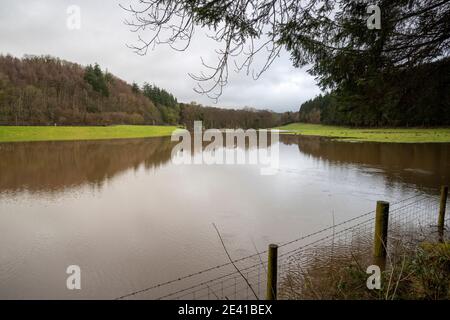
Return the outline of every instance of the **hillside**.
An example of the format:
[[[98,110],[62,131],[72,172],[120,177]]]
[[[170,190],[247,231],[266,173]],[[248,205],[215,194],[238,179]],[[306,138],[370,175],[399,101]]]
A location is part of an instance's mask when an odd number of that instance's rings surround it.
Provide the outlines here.
[[[180,124],[190,128],[195,120],[203,120],[206,127],[266,128],[297,121],[297,113],[289,112],[281,114],[266,110],[256,110],[251,108],[237,109],[225,109],[202,106],[195,103],[186,104],[178,102],[174,96],[165,90],[146,83],[141,88],[137,83],[129,84],[96,65],[84,67],[78,64],[47,56],[26,56],[22,59],[0,55],[0,125],[13,125],[17,126],[28,125],[109,125],[118,124],[175,125]]]
[[[86,67],[59,59],[47,56],[28,56],[20,59],[9,56],[0,56],[0,124],[13,125],[97,125],[120,124],[164,124],[161,113],[155,104],[139,90],[135,89],[124,81],[107,72],[103,72],[98,65]]]

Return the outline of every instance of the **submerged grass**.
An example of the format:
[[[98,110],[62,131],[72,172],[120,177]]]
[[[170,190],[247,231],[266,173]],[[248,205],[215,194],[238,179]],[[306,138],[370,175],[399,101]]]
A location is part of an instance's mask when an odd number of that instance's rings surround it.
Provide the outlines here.
[[[140,138],[164,136],[169,136],[178,127],[172,126],[150,126],[128,125],[119,125],[115,126],[28,126],[0,126],[0,142],[16,142],[39,141],[87,140],[117,139],[134,138]]]
[[[450,128],[369,128],[353,128],[315,124],[297,123],[286,125],[275,129],[286,130],[287,133],[311,136],[317,136],[330,137],[344,140],[357,141],[385,142],[398,143],[450,143]]]

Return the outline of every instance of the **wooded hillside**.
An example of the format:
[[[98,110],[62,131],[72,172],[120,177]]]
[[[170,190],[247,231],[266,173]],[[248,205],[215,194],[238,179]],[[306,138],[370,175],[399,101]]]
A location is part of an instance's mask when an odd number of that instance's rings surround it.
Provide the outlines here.
[[[194,120],[203,120],[206,127],[225,128],[266,128],[297,121],[297,113],[289,112],[281,114],[266,110],[245,109],[239,110],[204,107],[195,103],[181,105],[174,96],[165,90],[146,83],[141,87],[135,83],[130,85],[106,71],[102,71],[99,65],[90,65],[86,67],[49,56],[26,56],[22,59],[0,55],[0,125],[101,125],[124,124],[181,124],[191,128]]]
[[[103,72],[98,65],[85,68],[77,64],[47,56],[40,57],[28,56],[21,59],[10,56],[0,56],[0,123],[11,125],[88,125],[102,125],[122,123],[131,124],[158,124],[163,122],[160,113],[154,104],[142,94],[133,92],[132,87],[122,80],[107,72]]]

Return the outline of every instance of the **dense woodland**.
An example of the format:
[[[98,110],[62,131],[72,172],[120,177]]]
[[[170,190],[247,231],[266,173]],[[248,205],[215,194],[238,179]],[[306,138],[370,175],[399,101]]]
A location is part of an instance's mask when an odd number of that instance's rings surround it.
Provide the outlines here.
[[[103,125],[118,123],[140,124],[147,123],[158,123],[162,122],[160,113],[153,103],[143,95],[133,93],[131,86],[107,72],[103,72],[98,65],[85,68],[77,64],[50,57],[40,57],[28,56],[20,59],[9,56],[0,56],[0,123],[10,125],[76,125],[80,124]]]
[[[284,114],[278,114],[271,111],[261,111],[247,108],[243,110],[225,109],[206,107],[193,103],[187,104],[179,103],[175,97],[165,90],[146,83],[141,87],[135,83],[130,85],[106,71],[102,71],[101,67],[97,64],[86,67],[49,56],[25,56],[22,60],[8,55],[0,57],[0,124],[5,125],[101,125],[124,124],[164,124],[192,126],[194,120],[203,120],[206,127],[213,127],[217,128],[230,127],[260,128],[273,126],[296,121],[297,113],[288,112]]]
[[[131,86],[107,72],[103,72],[98,65],[85,68],[77,64],[46,56],[42,57],[27,56],[21,59],[10,56],[0,56],[0,124],[12,125],[105,125],[119,123],[139,124],[148,123],[154,124],[162,122],[160,113],[154,104],[143,95],[133,93]]]
[[[450,126],[450,58],[447,58],[407,70],[402,70],[388,75],[380,74],[373,82],[360,83],[351,89],[344,88],[335,90],[330,93],[319,96],[302,104],[299,113],[300,122],[319,123],[337,125],[362,126],[374,127],[381,126]],[[368,94],[371,98],[365,98]]]
[[[181,117],[180,122],[190,128],[195,120],[201,120],[206,128],[241,128],[245,129],[252,128],[268,128],[273,127],[279,124],[281,120],[280,115],[269,111],[257,111],[252,109],[246,108],[242,110],[226,109],[210,107],[205,107],[195,104],[181,104]]]

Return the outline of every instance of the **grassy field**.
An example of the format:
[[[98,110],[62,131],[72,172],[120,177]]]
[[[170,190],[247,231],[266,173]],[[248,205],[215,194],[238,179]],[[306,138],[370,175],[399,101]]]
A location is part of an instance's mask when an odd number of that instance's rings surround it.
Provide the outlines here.
[[[50,141],[119,139],[130,138],[139,138],[163,136],[169,136],[177,128],[174,126],[145,126],[119,125],[117,126],[92,126],[76,127],[32,126],[0,126],[0,142]],[[319,136],[356,141],[390,142],[395,143],[413,143],[446,142],[450,143],[450,128],[429,129],[415,128],[384,128],[380,129],[354,128],[298,123],[276,128],[284,130],[288,133],[312,136]]]
[[[286,130],[290,133],[303,135],[314,136],[333,137],[339,139],[344,139],[354,141],[390,142],[395,143],[413,143],[450,142],[450,128],[436,128],[432,129],[424,128],[381,128],[377,129],[359,128],[351,128],[336,126],[318,125],[314,124],[294,123],[282,127],[278,127],[277,129]]]
[[[37,141],[88,140],[116,139],[133,138],[139,138],[163,136],[169,136],[177,128],[174,126],[143,126],[120,125],[116,126],[97,127],[93,126],[78,127],[52,126],[0,126],[0,142],[14,142]]]

